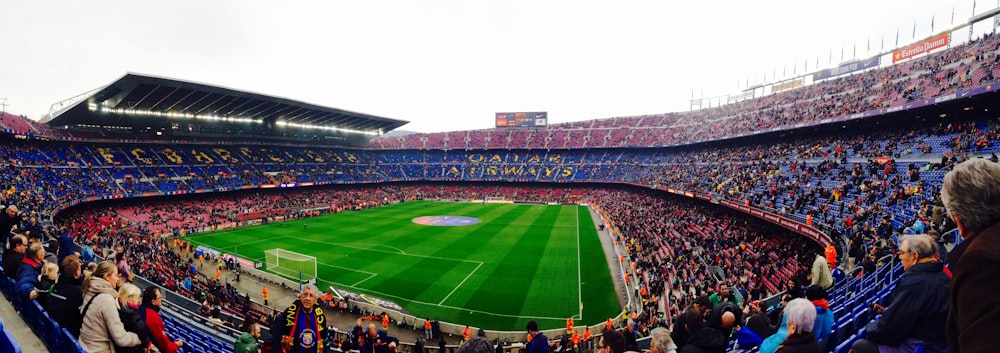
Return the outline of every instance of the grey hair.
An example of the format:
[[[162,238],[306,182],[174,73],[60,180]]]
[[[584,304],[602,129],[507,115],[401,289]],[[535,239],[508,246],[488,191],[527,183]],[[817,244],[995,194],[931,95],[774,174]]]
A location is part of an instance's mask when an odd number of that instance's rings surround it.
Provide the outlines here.
[[[678,349],[676,345],[672,340],[670,331],[663,327],[659,327],[651,330],[651,343],[655,345],[661,352],[665,352]]]
[[[932,258],[937,252],[937,244],[929,235],[923,234],[905,235],[900,241],[899,248],[903,251],[909,251],[917,253],[919,258]]]
[[[974,158],[957,165],[953,170],[945,175],[941,192],[941,198],[949,214],[958,217],[968,232],[977,232],[987,228],[1000,219],[1000,164],[995,163],[984,159]]]
[[[492,342],[482,337],[475,336],[471,338],[460,346],[457,353],[495,353],[495,348]]]
[[[299,296],[300,296],[305,293],[306,290],[313,290],[316,294],[318,296],[320,292],[317,286],[313,284],[304,284],[299,294]]]
[[[814,305],[809,300],[798,298],[789,302],[784,310],[787,323],[795,323],[799,332],[811,332],[816,318],[816,310]]]

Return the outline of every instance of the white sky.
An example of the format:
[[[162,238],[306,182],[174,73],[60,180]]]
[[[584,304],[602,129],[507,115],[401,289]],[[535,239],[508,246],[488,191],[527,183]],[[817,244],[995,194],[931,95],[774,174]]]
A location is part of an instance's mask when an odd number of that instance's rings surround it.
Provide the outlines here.
[[[548,111],[550,124],[578,120],[660,113],[687,110],[692,91],[709,96],[730,93],[774,73],[792,75],[793,65],[814,71],[818,56],[821,68],[830,67],[829,56],[839,63],[842,46],[850,59],[855,41],[861,58],[869,37],[873,51],[880,49],[883,35],[887,49],[893,47],[898,27],[901,45],[911,42],[915,21],[918,39],[931,34],[930,23],[934,16],[936,33],[950,26],[953,6],[957,23],[966,21],[972,14],[973,0],[850,0],[828,1],[778,0],[769,1],[721,0],[677,1],[316,1],[0,1],[0,97],[7,97],[8,111],[40,120],[51,104],[109,83],[129,71],[223,86],[412,122],[400,129],[424,132],[492,128],[495,112]],[[977,0],[976,14],[1000,6],[992,0]],[[953,36],[953,41],[967,41],[968,31],[963,29]]]

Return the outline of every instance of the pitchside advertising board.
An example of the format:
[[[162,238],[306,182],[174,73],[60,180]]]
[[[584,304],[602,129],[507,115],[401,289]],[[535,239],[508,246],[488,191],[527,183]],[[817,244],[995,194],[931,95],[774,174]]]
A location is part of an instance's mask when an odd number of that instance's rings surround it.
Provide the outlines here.
[[[496,128],[522,128],[545,127],[547,126],[547,112],[518,112],[514,113],[496,113],[495,123]]]

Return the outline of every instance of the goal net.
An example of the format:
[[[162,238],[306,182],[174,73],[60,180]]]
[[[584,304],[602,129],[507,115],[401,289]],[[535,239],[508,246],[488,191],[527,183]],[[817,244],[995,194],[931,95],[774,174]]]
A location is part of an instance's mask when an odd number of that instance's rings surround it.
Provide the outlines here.
[[[510,201],[506,199],[507,198],[502,196],[498,197],[490,196],[486,196],[484,202],[487,203],[513,203],[513,201]]]
[[[266,269],[280,275],[298,280],[301,272],[301,279],[307,281],[317,277],[317,262],[315,257],[286,250],[278,248],[274,249],[265,250],[266,264]]]

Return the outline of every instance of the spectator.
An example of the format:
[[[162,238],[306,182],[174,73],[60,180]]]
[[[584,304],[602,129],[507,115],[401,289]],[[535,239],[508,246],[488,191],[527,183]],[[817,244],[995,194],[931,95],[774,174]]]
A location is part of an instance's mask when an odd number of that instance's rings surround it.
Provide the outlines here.
[[[80,308],[83,304],[83,294],[81,286],[82,280],[81,264],[78,255],[71,255],[64,258],[60,264],[60,276],[51,293],[44,309],[60,326],[70,331],[74,337],[79,337],[82,320]]]
[[[243,320],[243,323],[240,328],[243,333],[236,341],[234,347],[234,353],[259,353],[260,349],[258,342],[260,335],[260,327],[253,321],[248,318]]]
[[[832,288],[833,282],[832,273],[824,255],[817,255],[812,266],[810,277],[811,281],[810,285],[818,285],[824,289]]]
[[[740,307],[740,302],[734,294],[730,292],[729,287],[726,283],[721,283],[720,286],[719,292],[713,294],[709,297],[711,304],[713,308],[722,302],[730,302],[734,303],[738,307]]]
[[[119,312],[119,316],[126,331],[134,333],[139,337],[141,344],[130,347],[120,347],[116,345],[114,349],[115,353],[134,353],[147,352],[150,345],[150,332],[139,313],[139,306],[142,297],[140,289],[133,284],[129,283],[125,283],[119,288],[118,297],[120,307]]]
[[[60,264],[65,257],[75,254],[74,247],[74,240],[67,227],[64,226],[60,228],[59,245],[58,259]]]
[[[7,244],[9,246],[4,250],[2,262],[3,269],[7,277],[13,280],[17,280],[17,272],[22,264],[25,252],[27,248],[27,239],[22,235],[14,235]]]
[[[953,274],[950,290],[950,304],[946,328],[946,333],[949,351],[953,353],[988,352],[996,349],[994,334],[1000,331],[1000,298],[989,294],[1000,292],[1000,257],[1000,177],[1000,164],[978,159],[972,159],[958,165],[945,176],[941,197],[948,214],[955,222],[964,241],[953,249],[948,258],[949,268]]]
[[[821,286],[814,285],[807,288],[806,298],[814,305],[816,312],[816,316],[814,325],[811,331],[815,336],[818,341],[822,341],[831,334],[836,319],[830,309],[827,300],[827,292]]]
[[[771,336],[776,330],[770,324],[767,315],[760,307],[759,302],[750,302],[750,306],[746,309],[746,313],[749,314],[742,328],[737,332],[740,345],[743,348],[749,348],[758,346],[762,343],[763,338]]]
[[[787,321],[788,338],[783,341],[777,349],[776,353],[820,353],[820,348],[817,340],[811,331],[814,324],[815,316],[816,312],[813,305],[808,301],[804,299],[795,299],[790,301],[785,310],[785,314]]]
[[[322,338],[325,330],[325,316],[321,308],[316,305],[319,290],[315,285],[307,284],[302,289],[297,300],[288,308],[277,316],[274,320],[270,331],[272,336],[272,345],[274,352],[290,351],[297,352],[309,352],[314,353],[323,352]]]
[[[84,350],[91,353],[100,353],[115,352],[115,347],[134,347],[143,343],[137,334],[126,330],[118,312],[120,308],[117,301],[115,287],[120,285],[121,281],[114,263],[109,261],[99,263],[93,273],[85,278],[82,285],[85,304],[81,311],[83,320],[80,332],[79,343]]]
[[[40,242],[45,240],[45,235],[43,231],[42,227],[38,222],[35,216],[30,216],[28,222],[23,225],[23,227],[18,231],[27,235],[29,240],[36,240]]]
[[[89,244],[82,247],[81,260],[85,264],[87,264],[94,263],[96,258],[93,250]]]
[[[45,262],[42,266],[35,287],[38,294],[37,300],[43,308],[47,306],[48,298],[59,278],[59,268],[55,263]]]
[[[880,319],[869,323],[866,328],[867,338],[857,341],[851,349],[857,353],[875,353],[889,350],[895,352],[912,352],[919,346],[923,346],[926,353],[948,352],[944,329],[948,307],[948,285],[949,279],[943,271],[943,264],[935,259],[936,244],[931,237],[923,234],[904,236],[899,247],[899,257],[905,272],[891,293],[892,303],[885,307],[873,302],[871,306],[873,312],[882,315]]]
[[[606,330],[602,332],[602,336],[599,343],[599,353],[624,353],[626,350],[624,335],[620,331]],[[533,351],[528,353],[534,353]],[[546,347],[547,349],[547,342]]]
[[[19,297],[28,300],[34,300],[39,297],[39,292],[36,288],[44,261],[45,253],[44,249],[40,243],[35,242],[30,244],[26,251],[20,267],[17,274],[17,282],[15,286],[15,291]]]
[[[678,315],[673,327],[675,328],[671,333],[671,337],[674,342],[679,348],[684,346],[686,344],[688,334],[695,329],[686,327],[692,320],[701,321],[712,308],[710,300],[708,296],[703,295],[698,297],[694,302],[689,310],[682,315]],[[697,313],[697,319],[687,317],[688,312]],[[697,323],[695,326],[699,326]]]
[[[159,351],[163,353],[176,353],[184,345],[183,341],[179,338],[172,340],[167,336],[162,318],[159,314],[164,298],[163,294],[157,286],[149,286],[142,292],[142,304],[139,311],[143,317],[146,326],[149,330],[152,343],[156,346]]]
[[[461,345],[458,350],[458,353],[495,353],[494,346],[492,342],[482,337],[473,337],[468,340]]]
[[[386,331],[378,329],[374,323],[369,323],[362,339],[359,340],[360,345],[359,349],[361,353],[385,353],[394,352],[398,342],[396,338],[389,336]],[[361,320],[359,318],[358,322],[360,327]]]
[[[540,331],[536,322],[532,320],[528,322],[526,326],[528,343],[525,349],[527,353],[544,353],[548,352],[549,348],[548,338]],[[606,351],[601,353],[607,353]]]
[[[20,211],[16,205],[12,204],[6,207],[5,212],[0,213],[0,235],[5,241],[10,238],[11,234],[20,227],[21,221]]]
[[[700,353],[721,352],[725,350],[726,342],[727,339],[722,332],[706,325],[702,318],[702,314],[696,310],[690,309],[684,313],[685,319],[684,328],[687,332],[686,343],[678,349],[678,353]]]
[[[626,326],[621,330],[621,332],[625,341],[625,351],[639,351],[637,340],[638,332],[636,331],[636,327],[637,323],[633,319],[629,318],[626,322]]]
[[[670,331],[662,327],[657,327],[650,332],[651,337],[649,353],[676,353],[677,347],[672,340]]]

